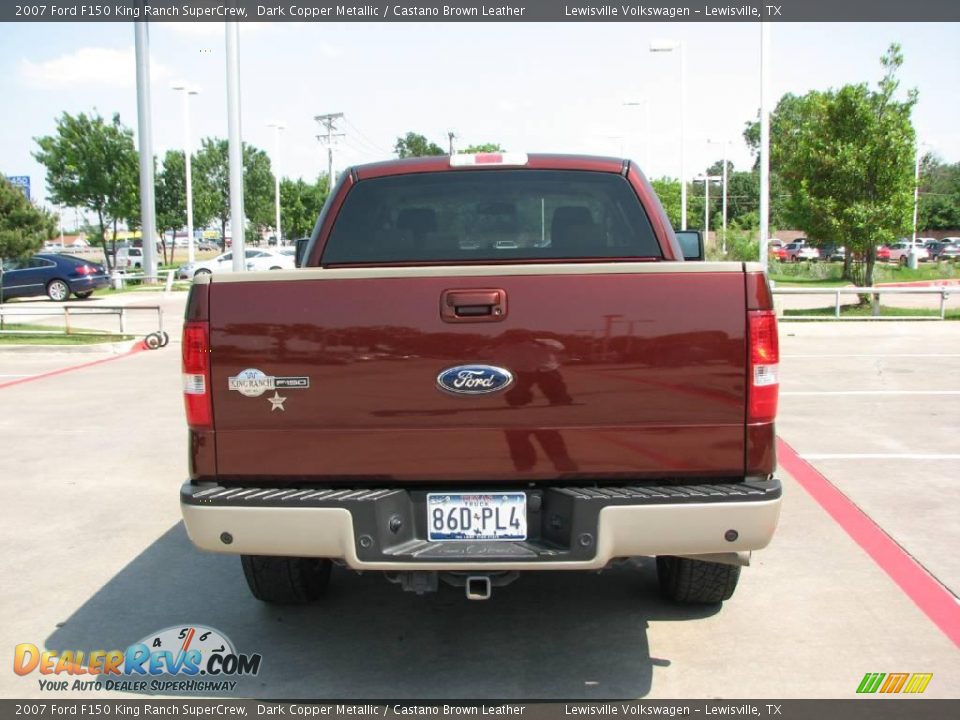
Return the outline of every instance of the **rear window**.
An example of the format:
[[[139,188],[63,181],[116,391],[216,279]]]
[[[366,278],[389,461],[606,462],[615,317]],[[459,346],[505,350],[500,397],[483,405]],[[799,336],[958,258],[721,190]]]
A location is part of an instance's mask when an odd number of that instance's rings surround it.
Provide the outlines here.
[[[458,262],[537,259],[658,258],[662,256],[651,226],[639,200],[626,178],[616,174],[576,171],[526,170],[486,170],[403,175],[361,181],[350,191],[335,222],[322,257],[322,264],[409,262]]]

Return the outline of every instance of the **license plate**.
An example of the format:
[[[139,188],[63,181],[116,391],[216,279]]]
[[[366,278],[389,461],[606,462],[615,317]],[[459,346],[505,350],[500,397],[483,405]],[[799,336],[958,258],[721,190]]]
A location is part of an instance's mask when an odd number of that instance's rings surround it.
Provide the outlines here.
[[[525,540],[527,536],[526,497],[525,493],[461,494],[429,493],[427,497],[428,536],[430,541],[509,540]]]

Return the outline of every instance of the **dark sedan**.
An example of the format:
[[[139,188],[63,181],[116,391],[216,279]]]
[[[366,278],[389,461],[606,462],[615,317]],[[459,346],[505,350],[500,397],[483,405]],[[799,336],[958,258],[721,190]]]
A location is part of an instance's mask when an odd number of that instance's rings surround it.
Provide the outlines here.
[[[42,253],[23,260],[3,260],[1,281],[2,287],[2,297],[4,301],[11,298],[32,296],[45,294],[53,301],[66,301],[72,293],[79,298],[88,298],[96,289],[107,287],[110,281],[104,266],[74,256],[49,253]]]

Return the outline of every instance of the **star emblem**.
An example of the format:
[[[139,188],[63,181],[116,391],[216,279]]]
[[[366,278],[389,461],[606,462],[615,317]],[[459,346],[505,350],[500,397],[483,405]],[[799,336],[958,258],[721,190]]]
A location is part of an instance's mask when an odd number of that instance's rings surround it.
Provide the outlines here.
[[[268,398],[271,405],[271,412],[276,410],[285,411],[284,405],[283,404],[287,398],[283,396],[280,396],[275,390],[273,397]]]

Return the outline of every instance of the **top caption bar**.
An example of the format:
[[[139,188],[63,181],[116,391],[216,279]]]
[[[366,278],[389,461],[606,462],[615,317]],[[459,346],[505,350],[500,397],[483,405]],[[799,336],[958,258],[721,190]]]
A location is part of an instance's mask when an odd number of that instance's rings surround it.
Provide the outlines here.
[[[425,2],[410,0],[372,2],[319,0],[262,0],[258,2],[243,0],[173,0],[101,2],[94,0],[57,0],[53,2],[3,2],[0,6],[0,22],[126,22],[135,21],[196,22],[200,21],[359,22],[736,22],[767,20],[777,22],[941,22],[960,21],[960,0],[768,0],[761,2],[715,2],[711,0],[654,0],[650,2],[598,2],[594,0],[509,0]]]

